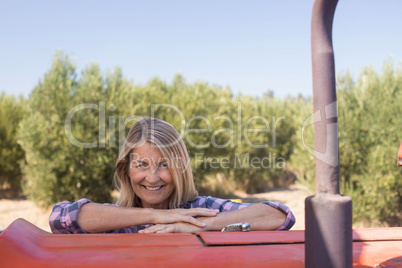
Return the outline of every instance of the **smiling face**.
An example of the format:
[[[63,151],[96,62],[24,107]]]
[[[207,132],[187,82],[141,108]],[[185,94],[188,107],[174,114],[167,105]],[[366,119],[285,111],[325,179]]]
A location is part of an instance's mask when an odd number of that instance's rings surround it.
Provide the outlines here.
[[[164,209],[168,209],[169,205],[169,199],[174,189],[174,185],[167,161],[163,156],[158,148],[147,141],[141,146],[135,149],[132,154],[129,172],[130,181],[134,192],[141,200],[142,206],[145,208]]]

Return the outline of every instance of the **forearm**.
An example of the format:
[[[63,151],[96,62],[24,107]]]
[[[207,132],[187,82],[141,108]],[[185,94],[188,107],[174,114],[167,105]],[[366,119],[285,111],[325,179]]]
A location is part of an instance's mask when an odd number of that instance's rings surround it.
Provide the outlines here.
[[[89,233],[103,232],[106,231],[124,228],[128,227],[153,223],[154,222],[152,210],[153,209],[120,207],[93,203],[88,203],[81,207],[78,214],[77,222],[82,229]]]
[[[100,232],[147,224],[165,224],[182,222],[202,228],[205,224],[194,217],[198,216],[213,217],[217,215],[220,211],[203,208],[185,209],[171,209],[166,210],[146,208],[132,208],[104,205],[93,203],[89,203],[81,206],[77,218],[77,222],[80,227],[87,232]]]
[[[206,227],[203,228],[202,231],[219,231],[227,225],[235,223],[245,222],[249,223],[252,231],[275,230],[285,223],[286,218],[286,214],[270,206],[263,204],[254,204],[247,207],[240,209],[221,213],[215,217],[204,218],[196,218],[205,223],[206,223]]]

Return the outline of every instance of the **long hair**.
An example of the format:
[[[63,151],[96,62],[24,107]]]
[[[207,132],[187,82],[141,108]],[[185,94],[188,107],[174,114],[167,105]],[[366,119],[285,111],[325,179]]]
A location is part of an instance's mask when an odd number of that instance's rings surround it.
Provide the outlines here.
[[[178,131],[171,125],[163,120],[152,118],[143,118],[135,123],[129,132],[123,145],[116,163],[116,170],[114,176],[114,181],[117,188],[120,192],[120,197],[115,204],[125,207],[142,207],[140,199],[133,190],[129,174],[131,163],[131,156],[134,150],[147,142],[158,147],[161,153],[168,163],[169,168],[174,184],[174,189],[169,199],[169,209],[177,208],[198,196],[194,183],[193,175],[191,167],[189,154],[183,141]]]

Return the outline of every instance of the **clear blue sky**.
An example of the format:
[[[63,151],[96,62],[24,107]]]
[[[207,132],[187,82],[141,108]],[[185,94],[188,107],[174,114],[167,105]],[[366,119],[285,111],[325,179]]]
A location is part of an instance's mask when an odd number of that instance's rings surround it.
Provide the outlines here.
[[[269,89],[278,97],[303,95],[308,96],[312,95],[310,36],[310,21],[313,0],[271,1],[263,0],[233,1],[189,0],[127,1],[11,1],[3,0],[0,4],[0,90],[10,94],[27,96],[50,67],[52,58],[58,49],[74,57],[79,72],[90,62],[98,62],[104,72],[118,66],[122,68],[124,76],[138,84],[146,83],[156,76],[170,83],[175,73],[181,73],[188,83],[201,80],[224,87],[229,86],[234,94],[242,93],[260,96]],[[334,46],[337,72],[349,70],[356,76],[363,66],[371,65],[380,71],[385,59],[390,58],[397,64],[402,63],[402,0],[379,1],[363,0],[339,1],[335,15],[334,28]]]

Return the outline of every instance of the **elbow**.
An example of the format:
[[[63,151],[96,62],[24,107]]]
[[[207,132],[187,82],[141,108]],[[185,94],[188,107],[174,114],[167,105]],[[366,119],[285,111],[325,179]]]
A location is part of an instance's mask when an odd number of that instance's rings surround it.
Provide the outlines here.
[[[289,209],[288,211],[284,212],[282,211],[278,211],[282,214],[281,219],[281,223],[276,230],[290,230],[293,226],[295,224],[296,220],[293,214]]]
[[[286,206],[278,202],[269,202],[268,204],[264,204],[268,210],[266,215],[268,216],[268,225],[270,229],[270,230],[274,230],[278,231],[283,230],[289,230],[295,223],[295,218],[293,214],[290,209]]]
[[[63,224],[63,220],[61,216],[61,212],[60,208],[55,205],[49,217],[49,225],[52,233],[55,234],[66,234],[68,233],[65,227],[65,224]]]
[[[73,223],[70,214],[68,213],[68,209],[66,206],[70,203],[66,202],[60,202],[55,205],[49,217],[49,225],[52,232],[52,233],[57,234],[70,234],[74,233],[71,227],[72,227]]]
[[[278,220],[277,222],[277,226],[276,230],[280,229],[282,226],[286,226],[287,214],[283,213],[285,212],[279,211],[277,219]],[[287,230],[291,228],[286,229],[286,227],[282,230]]]

